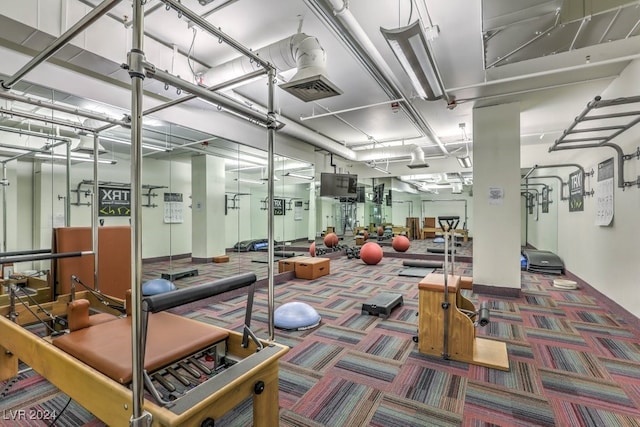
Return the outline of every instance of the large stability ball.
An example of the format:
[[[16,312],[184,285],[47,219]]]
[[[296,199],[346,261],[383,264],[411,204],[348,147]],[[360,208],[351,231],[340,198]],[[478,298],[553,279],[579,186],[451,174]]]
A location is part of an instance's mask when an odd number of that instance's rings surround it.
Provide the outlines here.
[[[381,226],[380,225],[377,229],[377,232],[378,236],[383,236],[384,234],[384,228]]]
[[[163,293],[175,290],[177,289],[174,283],[165,279],[160,278],[147,281],[142,285],[142,292],[143,296],[149,296]]]
[[[363,230],[363,236],[364,240],[367,240],[369,237],[369,232],[367,230]]]
[[[373,242],[368,242],[363,245],[360,250],[360,257],[363,262],[369,265],[376,265],[382,260],[383,256],[383,251],[381,247],[377,243]]]
[[[309,253],[311,257],[315,257],[316,255],[316,242],[312,242],[309,248]]]
[[[338,237],[335,233],[331,232],[333,233],[328,233],[324,238],[324,243],[326,247],[332,248],[338,245],[339,241]]]
[[[392,241],[392,246],[395,251],[400,252],[405,252],[409,249],[410,245],[410,241],[409,240],[406,236],[400,235],[395,237],[394,237]]]

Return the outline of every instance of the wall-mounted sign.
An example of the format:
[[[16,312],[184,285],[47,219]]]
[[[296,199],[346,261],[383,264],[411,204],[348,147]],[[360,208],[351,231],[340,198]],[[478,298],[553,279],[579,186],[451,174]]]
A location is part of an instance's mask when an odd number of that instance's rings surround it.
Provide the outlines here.
[[[584,198],[583,175],[581,170],[577,171],[569,175],[569,212],[575,212],[584,210]]]
[[[182,193],[164,193],[164,223],[183,223],[183,197]]]
[[[286,211],[285,199],[274,199],[273,202],[273,214],[276,215],[285,215]]]
[[[610,226],[612,223],[614,215],[614,158],[611,158],[598,164],[598,171],[596,193],[596,225],[603,226]]]
[[[303,216],[303,202],[301,201],[295,201],[294,206],[294,220],[298,221],[302,220]]]
[[[549,189],[547,186],[543,186],[541,192],[541,205],[542,213],[549,213]]]
[[[99,201],[98,199],[99,216],[104,217],[128,217],[131,213],[131,203],[130,194],[131,192],[129,188],[116,187],[100,186],[99,189]]]

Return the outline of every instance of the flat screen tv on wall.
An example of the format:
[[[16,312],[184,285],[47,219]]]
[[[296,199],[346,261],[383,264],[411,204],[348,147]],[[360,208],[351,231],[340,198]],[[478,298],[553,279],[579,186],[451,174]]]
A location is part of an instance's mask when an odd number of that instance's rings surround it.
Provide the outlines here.
[[[353,174],[323,173],[321,175],[320,196],[325,197],[351,197],[355,198],[357,195],[357,175]]]

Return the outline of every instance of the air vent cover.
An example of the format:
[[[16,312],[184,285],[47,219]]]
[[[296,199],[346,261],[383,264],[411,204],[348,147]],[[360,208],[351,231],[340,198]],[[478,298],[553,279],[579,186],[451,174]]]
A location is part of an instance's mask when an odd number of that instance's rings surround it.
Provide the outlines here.
[[[421,163],[423,164],[411,164],[407,165],[408,168],[413,169],[428,168],[429,166],[429,164],[425,163]]]
[[[338,87],[321,74],[312,76],[301,79],[295,79],[295,75],[291,81],[280,85],[281,88],[296,97],[305,102],[313,101],[339,95],[343,93]]]

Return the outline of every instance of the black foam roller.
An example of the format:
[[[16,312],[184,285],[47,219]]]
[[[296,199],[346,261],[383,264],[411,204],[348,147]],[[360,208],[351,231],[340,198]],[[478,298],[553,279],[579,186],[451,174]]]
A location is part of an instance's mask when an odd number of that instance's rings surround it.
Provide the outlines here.
[[[407,267],[428,268],[442,268],[443,266],[443,262],[441,261],[421,260],[404,260],[403,262],[403,266]]]

